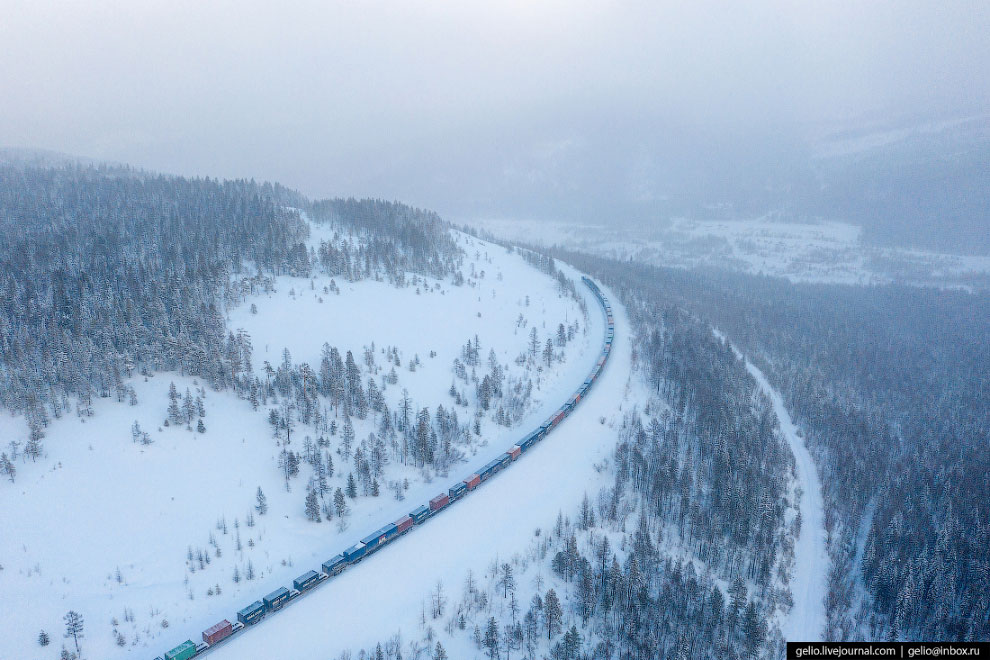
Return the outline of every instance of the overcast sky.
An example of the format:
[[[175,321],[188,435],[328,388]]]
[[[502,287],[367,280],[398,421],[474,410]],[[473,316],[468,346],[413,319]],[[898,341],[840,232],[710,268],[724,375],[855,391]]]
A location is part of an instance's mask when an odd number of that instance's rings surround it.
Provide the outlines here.
[[[710,152],[728,143],[738,152],[785,149],[824,127],[904,117],[947,117],[987,113],[990,99],[990,2],[844,0],[723,2],[431,1],[273,3],[235,2],[0,2],[0,146],[38,147],[177,173],[278,180],[314,196],[347,195],[399,198],[455,216],[473,213],[526,214],[528,201],[502,203],[512,186],[546,187],[579,197],[586,182],[605,181],[622,195],[656,195],[657,181],[678,168],[664,153]]]

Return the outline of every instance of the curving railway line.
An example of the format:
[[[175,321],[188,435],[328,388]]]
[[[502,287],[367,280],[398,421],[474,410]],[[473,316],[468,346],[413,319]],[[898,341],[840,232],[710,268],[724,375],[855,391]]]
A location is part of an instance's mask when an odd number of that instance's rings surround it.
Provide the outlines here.
[[[283,586],[238,611],[234,622],[224,619],[201,633],[203,640],[198,643],[190,639],[159,656],[154,660],[186,660],[201,656],[246,628],[256,624],[268,616],[283,609],[342,572],[348,567],[356,564],[438,515],[519,459],[535,444],[543,439],[571,413],[599,379],[610,354],[614,335],[614,324],[612,306],[594,281],[582,275],[582,281],[596,297],[606,318],[606,331],[601,352],[595,366],[581,385],[567,401],[544,422],[526,435],[503,454],[483,466],[469,477],[460,481],[396,521],[386,525],[322,564],[318,570],[310,570],[294,580],[291,588]]]

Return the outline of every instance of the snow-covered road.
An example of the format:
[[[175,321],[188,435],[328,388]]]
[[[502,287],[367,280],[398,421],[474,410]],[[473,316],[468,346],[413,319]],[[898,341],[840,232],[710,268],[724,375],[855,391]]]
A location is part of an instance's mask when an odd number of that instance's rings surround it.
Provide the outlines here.
[[[467,569],[482,575],[494,555],[509,557],[527,546],[535,528],[550,524],[560,509],[573,509],[597,474],[594,466],[611,453],[615,432],[610,428],[618,419],[630,373],[629,327],[625,312],[613,294],[602,289],[611,300],[615,314],[615,342],[606,369],[593,391],[555,431],[517,463],[444,513],[358,565],[352,567],[287,610],[223,644],[210,653],[211,660],[289,657],[299,660],[324,660],[335,657],[341,650],[369,646],[401,630],[405,639],[419,636],[424,601],[441,581],[447,594],[459,593]],[[595,312],[588,330],[598,336],[604,335],[604,318]],[[579,287],[591,310],[599,308],[586,287]],[[589,372],[598,354],[590,353],[585,358]],[[580,383],[568,383],[571,392]]]
[[[782,631],[785,641],[816,641],[821,640],[826,621],[824,600],[827,590],[827,580],[829,561],[826,549],[822,492],[816,466],[785,406],[780,393],[771,386],[762,371],[747,361],[747,369],[757,382],[762,391],[770,398],[782,432],[795,457],[797,479],[803,492],[799,505],[802,522],[800,534],[795,543],[795,564],[790,586],[795,604],[782,623]]]

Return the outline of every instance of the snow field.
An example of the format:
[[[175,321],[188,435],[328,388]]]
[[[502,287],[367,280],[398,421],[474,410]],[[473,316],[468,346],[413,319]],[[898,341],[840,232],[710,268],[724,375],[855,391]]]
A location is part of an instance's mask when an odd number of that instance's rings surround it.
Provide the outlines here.
[[[484,419],[481,442],[465,448],[469,462],[455,465],[449,477],[438,478],[392,463],[384,478],[408,478],[411,485],[400,503],[383,488],[381,497],[347,500],[353,512],[342,535],[334,524],[306,522],[302,505],[309,468],[305,463],[289,494],[277,466],[278,451],[263,407],[257,411],[230,392],[205,391],[206,434],[175,427],[158,429],[166,415],[168,384],[174,381],[180,394],[197,388],[196,380],[170,373],[131,378],[139,405],[95,399],[95,416],[82,421],[73,414],[52,422],[44,441],[47,455],[34,464],[17,461],[17,482],[0,484],[0,566],[0,586],[6,614],[0,628],[0,660],[57,657],[61,647],[62,617],[71,608],[85,617],[84,658],[154,657],[224,618],[233,619],[238,609],[323,562],[367,533],[398,518],[503,451],[557,408],[586,376],[597,357],[603,322],[591,295],[580,288],[591,311],[589,328],[575,302],[558,297],[554,282],[502,248],[463,236],[466,277],[473,261],[478,276],[460,288],[438,281],[397,289],[381,282],[336,283],[342,293],[322,293],[329,279],[280,278],[273,294],[254,296],[230,313],[229,331],[245,328],[253,337],[255,370],[266,360],[279,365],[283,347],[289,347],[293,361],[317,367],[323,342],[353,353],[366,379],[362,347],[375,342],[378,364],[384,364],[381,348],[397,346],[403,359],[398,382],[384,392],[392,411],[406,387],[417,408],[454,405],[447,392],[453,377],[451,365],[464,343],[478,334],[482,346],[479,376],[487,369],[488,350],[493,347],[512,378],[525,375],[512,361],[527,346],[529,329],[535,325],[543,342],[560,323],[580,322],[579,334],[564,348],[568,359],[541,373],[523,423],[509,430]],[[259,484],[267,495],[270,512],[246,525]],[[22,419],[0,419],[4,438],[27,435]],[[336,456],[331,488],[341,486],[352,466]],[[154,442],[147,446],[131,442],[130,427],[136,419]],[[367,421],[354,420],[357,444],[376,426],[370,415]],[[310,429],[297,425],[292,448],[298,451]],[[232,582],[235,565],[243,578],[249,560],[256,579]],[[41,628],[50,634],[53,644],[43,649],[35,642]],[[115,618],[126,645],[116,646],[110,619]],[[201,549],[214,556],[201,571],[196,557]],[[412,373],[406,367],[415,354],[422,364]],[[469,408],[457,408],[463,425],[470,420]],[[195,573],[188,569],[187,551],[193,547]],[[222,587],[220,595],[205,595],[216,583]],[[227,534],[216,526],[221,518],[227,522]],[[393,549],[368,561],[372,566]],[[217,558],[211,536],[223,554]]]
[[[211,651],[210,660],[279,657],[319,660],[333,658],[343,650],[369,646],[399,631],[407,639],[419,637],[422,605],[440,580],[449,594],[458,592],[468,569],[481,577],[493,556],[508,558],[528,548],[535,528],[548,526],[561,508],[569,512],[585,493],[596,494],[599,476],[594,466],[610,456],[615,440],[614,426],[620,418],[630,373],[630,345],[625,311],[607,289],[615,314],[616,339],[606,369],[593,390],[561,425],[506,471],[501,472],[469,496],[368,559],[352,567],[287,610]],[[597,351],[583,355],[574,378],[561,381],[552,399],[558,407],[576,388],[597,359]],[[604,335],[604,317],[591,313],[591,334],[597,341]],[[580,288],[591,310],[598,307],[588,289]],[[471,655],[450,655],[459,659],[477,655],[472,648]]]

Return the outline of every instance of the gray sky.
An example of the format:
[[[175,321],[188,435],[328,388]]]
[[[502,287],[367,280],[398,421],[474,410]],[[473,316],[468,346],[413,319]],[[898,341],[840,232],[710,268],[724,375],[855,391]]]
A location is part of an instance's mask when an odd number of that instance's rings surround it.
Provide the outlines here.
[[[541,214],[540,199],[579,199],[589,187],[631,198],[663,195],[663,181],[683,168],[718,168],[721,153],[760,155],[773,160],[824,126],[907,116],[943,117],[986,113],[990,104],[990,2],[915,1],[594,2],[545,0],[273,3],[233,2],[0,2],[0,146],[39,147],[177,173],[279,180],[312,196],[348,195],[396,198],[439,210],[449,216]]]

